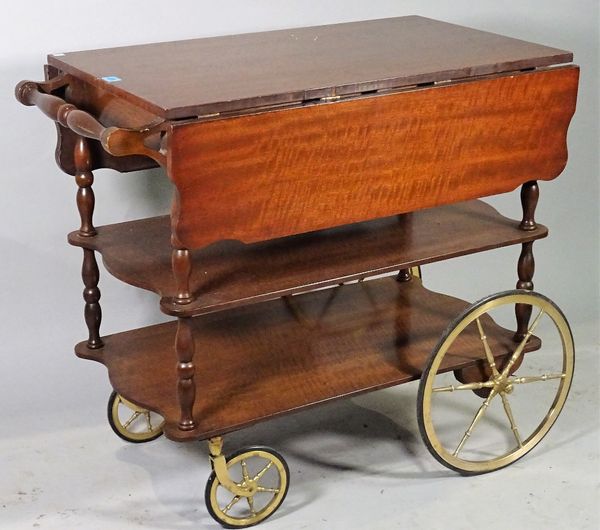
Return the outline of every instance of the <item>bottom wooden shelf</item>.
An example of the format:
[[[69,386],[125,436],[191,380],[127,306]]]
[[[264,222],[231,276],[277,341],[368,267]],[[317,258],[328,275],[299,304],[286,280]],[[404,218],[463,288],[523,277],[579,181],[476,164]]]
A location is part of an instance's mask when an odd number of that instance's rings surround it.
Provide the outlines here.
[[[99,361],[107,366],[111,383],[116,391],[140,406],[156,411],[166,417],[165,433],[169,438],[181,441],[199,439],[227,433],[275,416],[295,411],[327,401],[418,379],[425,363],[445,328],[469,304],[461,300],[429,291],[416,279],[402,284],[389,277],[304,294],[194,318],[196,400],[194,408],[196,430],[185,432],[178,429],[179,411],[176,394],[176,359],[174,349],[176,323],[161,324],[104,337],[105,347],[90,351],[83,342],[75,347],[78,356]],[[485,356],[477,330],[462,334],[449,369],[466,366]],[[485,316],[484,324],[494,355],[506,354],[514,349],[513,332],[500,327]],[[528,349],[536,349],[540,344],[532,339]]]

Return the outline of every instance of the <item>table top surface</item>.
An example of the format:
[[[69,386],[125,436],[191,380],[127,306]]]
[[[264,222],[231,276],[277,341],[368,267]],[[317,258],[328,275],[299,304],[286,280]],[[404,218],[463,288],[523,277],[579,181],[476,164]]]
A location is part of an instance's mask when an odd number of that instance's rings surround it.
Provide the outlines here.
[[[362,92],[458,79],[571,62],[572,54],[567,51],[417,16],[409,16],[368,21],[151,44],[49,55],[49,64],[129,101],[166,119],[176,119]]]

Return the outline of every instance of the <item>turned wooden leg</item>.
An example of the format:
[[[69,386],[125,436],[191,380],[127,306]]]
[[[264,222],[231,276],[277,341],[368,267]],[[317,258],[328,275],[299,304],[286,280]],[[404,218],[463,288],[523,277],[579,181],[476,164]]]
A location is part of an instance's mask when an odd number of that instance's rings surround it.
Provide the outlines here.
[[[73,155],[76,172],[75,177],[78,188],[76,200],[81,222],[78,235],[89,237],[96,235],[96,230],[93,225],[93,215],[95,204],[95,199],[92,187],[94,179],[91,170],[91,155],[87,138],[79,136],[75,143]],[[82,278],[84,285],[83,297],[85,302],[84,316],[88,332],[87,348],[96,349],[103,347],[103,343],[100,337],[101,309],[99,302],[101,294],[98,287],[99,279],[99,271],[94,251],[83,248]]]
[[[535,268],[535,263],[532,250],[534,242],[522,243],[522,250],[519,258],[517,267],[519,280],[516,285],[517,289],[533,290],[534,285],[532,281]],[[514,337],[516,341],[522,340],[527,331],[532,311],[532,306],[525,304],[516,304],[515,309],[517,324],[517,330]]]
[[[537,181],[529,181],[524,184],[521,189],[521,201],[523,213],[523,217],[519,228],[527,231],[536,229],[537,227],[535,220],[535,209],[536,209],[539,197],[539,189]]]
[[[99,279],[99,271],[94,251],[89,249],[83,249],[84,255],[82,269],[82,277],[85,287],[83,293],[83,297],[85,301],[84,316],[88,331],[88,336],[87,347],[91,349],[97,349],[102,347],[103,343],[100,337],[100,327],[102,315],[99,302],[101,294],[98,287]]]
[[[174,249],[172,252],[172,269],[176,284],[177,292],[174,302],[178,304],[189,304],[193,299],[190,289],[189,281],[190,279],[192,263],[190,251],[186,249]]]
[[[538,203],[539,195],[539,189],[537,181],[529,181],[524,184],[521,189],[521,201],[523,213],[523,217],[519,227],[522,230],[528,231],[536,229],[535,212]],[[519,280],[516,286],[519,289],[533,290],[534,285],[532,281],[535,267],[534,257],[532,252],[533,242],[523,243],[517,267]],[[532,311],[531,306],[523,304],[517,304],[515,308],[517,323],[517,330],[514,337],[515,341],[520,341],[526,334]]]
[[[92,186],[94,179],[91,170],[91,155],[87,138],[79,136],[75,142],[74,153],[74,160],[76,172],[75,177],[78,188],[76,200],[81,222],[79,231],[79,235],[84,236],[92,236],[96,235],[96,229],[94,228],[92,219],[95,205],[95,198]]]
[[[195,393],[194,370],[193,358],[195,349],[192,331],[191,318],[186,317],[178,319],[178,323],[175,347],[178,359],[177,370],[177,390],[180,407],[180,415],[179,428],[182,430],[192,430],[196,427],[193,418],[193,407],[195,399]]]

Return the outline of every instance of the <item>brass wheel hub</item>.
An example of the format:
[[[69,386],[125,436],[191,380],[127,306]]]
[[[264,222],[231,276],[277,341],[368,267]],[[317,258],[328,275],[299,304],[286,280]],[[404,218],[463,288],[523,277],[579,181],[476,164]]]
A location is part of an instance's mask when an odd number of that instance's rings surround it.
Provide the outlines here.
[[[250,479],[249,481],[243,481],[239,486],[244,489],[248,492],[249,496],[253,496],[257,493],[258,489],[258,483]]]
[[[511,394],[514,388],[512,382],[508,377],[503,377],[499,376],[493,379],[494,383],[493,389],[495,390],[496,394]]]

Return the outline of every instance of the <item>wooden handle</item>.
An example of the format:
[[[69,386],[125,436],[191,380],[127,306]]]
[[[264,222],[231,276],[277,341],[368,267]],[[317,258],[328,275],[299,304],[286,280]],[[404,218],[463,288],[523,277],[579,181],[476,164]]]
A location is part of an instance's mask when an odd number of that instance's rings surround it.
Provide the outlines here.
[[[134,130],[115,127],[105,127],[90,114],[65,101],[59,97],[47,92],[48,88],[45,83],[41,83],[30,81],[22,81],[16,86],[15,95],[18,101],[27,106],[36,106],[49,118],[81,136],[100,141],[105,150],[110,154],[114,156],[145,155],[155,160],[160,164],[164,164],[165,158],[161,152],[148,148],[145,144],[146,138],[165,129],[162,124],[140,130]]]
[[[92,116],[88,113],[78,109],[72,108],[66,112],[66,125],[77,134],[90,138],[100,140],[105,136],[110,129],[106,128]]]
[[[94,118],[90,114],[78,109],[73,105],[66,102],[59,97],[45,92],[41,90],[40,83],[29,81],[23,81],[17,85],[15,92],[16,97],[18,101],[27,106],[37,106],[46,116],[62,125],[71,129],[78,134],[93,139],[100,140],[106,129],[103,125]]]

